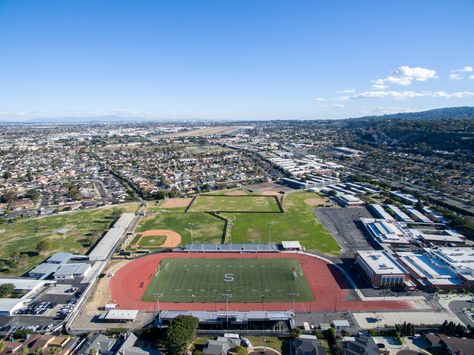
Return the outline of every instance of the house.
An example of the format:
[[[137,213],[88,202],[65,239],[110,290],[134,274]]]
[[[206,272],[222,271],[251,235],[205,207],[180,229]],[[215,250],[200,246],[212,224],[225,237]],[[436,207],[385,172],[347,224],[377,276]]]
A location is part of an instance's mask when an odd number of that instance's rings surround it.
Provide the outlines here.
[[[356,337],[344,342],[343,345],[343,355],[380,355],[379,349],[372,337],[368,336],[363,336],[361,337]]]
[[[81,348],[78,352],[79,355],[89,355],[93,354],[108,355],[112,355],[113,353],[112,349],[116,342],[116,340],[108,337],[102,334],[95,334],[90,337]]]
[[[310,335],[300,335],[298,338],[294,339],[293,344],[294,351],[293,353],[297,355],[325,355],[326,352],[323,346],[319,345],[318,341],[316,336]]]
[[[435,334],[431,333],[424,336],[432,348],[440,348],[445,350],[447,354],[456,355],[474,355],[474,339],[460,338],[447,336],[443,334]]]
[[[228,351],[240,345],[240,339],[219,337],[215,340],[209,340],[206,346],[202,352],[206,355],[227,355]]]

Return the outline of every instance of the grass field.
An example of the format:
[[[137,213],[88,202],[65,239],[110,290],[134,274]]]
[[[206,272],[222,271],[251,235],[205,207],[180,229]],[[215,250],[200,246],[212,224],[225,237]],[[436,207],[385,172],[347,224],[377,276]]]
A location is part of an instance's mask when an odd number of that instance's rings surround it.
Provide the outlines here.
[[[165,242],[166,238],[166,236],[154,236],[148,235],[150,236],[143,236],[139,238],[138,245],[142,247],[158,247]]]
[[[110,226],[114,220],[114,214],[125,212],[134,212],[138,206],[137,202],[126,204],[68,213],[57,215],[17,221],[11,224],[0,224],[0,275],[18,275],[22,274],[54,253],[59,251],[79,253],[85,253]],[[37,254],[36,247],[42,239],[48,239],[52,241],[53,249],[42,255]],[[64,234],[59,233],[62,228],[69,229]],[[18,251],[19,256],[13,256]]]
[[[220,243],[222,239],[222,235],[224,230],[224,221],[207,213],[185,213],[179,212],[175,213],[171,212],[164,212],[157,215],[150,215],[144,218],[144,219],[137,228],[137,233],[142,232],[147,230],[164,229],[172,230],[180,234],[182,238],[182,244],[188,244],[191,240],[191,229],[192,227],[193,242],[210,243]]]
[[[195,199],[189,208],[187,212],[204,212],[208,211],[233,212],[272,212],[277,213],[281,211],[274,197],[270,196],[258,196],[254,195],[238,196],[220,196],[200,195]]]
[[[269,243],[269,222],[276,222],[272,225],[271,242],[279,242],[285,240],[298,240],[305,247],[311,250],[332,254],[338,254],[340,249],[336,241],[316,218],[313,214],[311,207],[305,204],[304,200],[315,197],[315,193],[305,192],[296,192],[285,196],[283,206],[286,213],[267,213],[263,214],[247,213],[234,214],[228,213],[223,213],[222,216],[228,219],[233,224],[229,228],[227,242],[238,243],[244,243],[248,242],[257,243]]]
[[[168,258],[163,259],[143,296],[144,301],[154,302],[154,293],[161,294],[160,301],[169,302],[201,302],[205,303],[220,302],[226,302],[225,294],[230,295],[228,299],[229,303],[248,302],[252,303],[265,302],[297,302],[313,300],[313,296],[302,271],[298,260],[294,259],[205,259]]]
[[[340,249],[336,241],[313,214],[312,208],[305,203],[305,199],[318,198],[315,193],[300,191],[285,195],[283,202],[284,213],[261,213],[237,213],[223,212],[219,215],[228,220],[226,243],[269,243],[269,222],[276,222],[272,225],[271,242],[279,242],[286,240],[298,240],[305,247],[310,250],[335,255],[339,253]],[[182,245],[190,242],[190,228],[189,223],[193,223],[193,242],[202,243],[220,243],[224,225],[224,221],[205,213],[183,213],[179,211],[170,212],[165,210],[162,214],[147,216],[137,230],[142,231],[149,229],[169,229],[178,232],[183,238]],[[245,196],[224,196],[220,197],[201,195],[196,199],[208,202],[207,198],[212,197],[211,201],[224,201],[229,200],[238,202],[248,198]],[[249,194],[249,197],[257,198],[262,197]],[[220,193],[227,193],[233,190],[225,190]],[[159,206],[155,207],[160,210]]]

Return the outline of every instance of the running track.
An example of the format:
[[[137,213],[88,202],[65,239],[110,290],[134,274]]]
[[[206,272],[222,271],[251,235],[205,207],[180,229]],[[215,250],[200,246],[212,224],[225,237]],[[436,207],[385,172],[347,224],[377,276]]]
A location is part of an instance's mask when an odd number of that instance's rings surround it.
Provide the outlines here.
[[[134,309],[150,311],[158,310],[157,304],[140,300],[158,265],[163,258],[293,258],[299,260],[315,299],[311,302],[264,303],[229,303],[228,309],[234,311],[254,311],[286,310],[293,309],[297,312],[348,311],[367,311],[400,310],[412,308],[410,302],[398,301],[373,301],[347,300],[350,286],[342,273],[326,261],[307,255],[300,254],[270,253],[249,254],[241,253],[158,253],[139,258],[125,265],[116,272],[110,281],[109,286],[110,301],[118,305],[118,309]],[[163,310],[181,310],[222,311],[226,309],[226,303],[184,303],[160,302],[159,308]]]

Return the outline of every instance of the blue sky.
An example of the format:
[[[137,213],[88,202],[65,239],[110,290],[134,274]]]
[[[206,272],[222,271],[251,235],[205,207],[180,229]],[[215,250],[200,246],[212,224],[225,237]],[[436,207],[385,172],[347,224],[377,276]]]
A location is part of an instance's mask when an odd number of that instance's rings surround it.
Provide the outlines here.
[[[218,0],[123,1],[119,0],[0,0],[0,120],[23,119],[33,117],[96,116],[112,114],[153,118],[178,119],[182,118],[237,119],[337,118],[454,106],[474,105],[474,1],[384,1]]]

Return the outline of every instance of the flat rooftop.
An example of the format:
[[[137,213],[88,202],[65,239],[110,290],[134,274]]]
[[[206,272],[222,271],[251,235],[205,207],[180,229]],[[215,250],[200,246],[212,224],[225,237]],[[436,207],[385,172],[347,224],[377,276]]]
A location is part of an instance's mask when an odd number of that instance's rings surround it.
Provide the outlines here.
[[[357,253],[360,257],[370,268],[374,273],[379,275],[390,274],[405,274],[406,270],[391,256],[385,251],[357,251]]]

